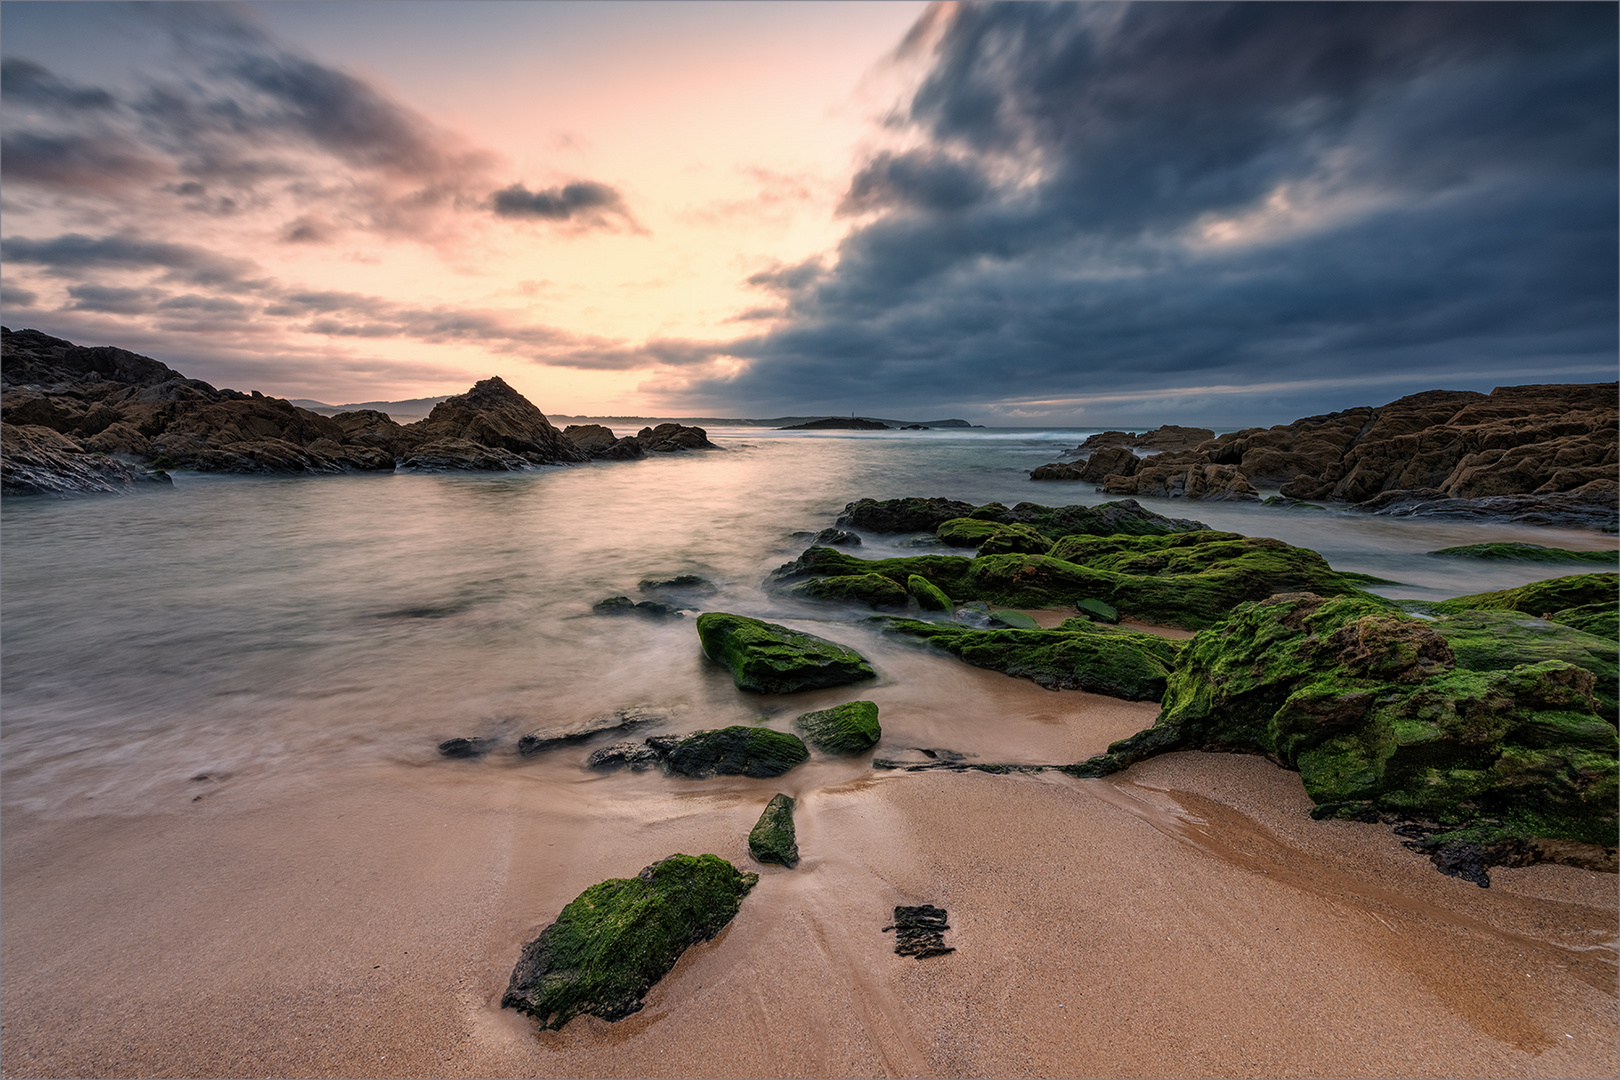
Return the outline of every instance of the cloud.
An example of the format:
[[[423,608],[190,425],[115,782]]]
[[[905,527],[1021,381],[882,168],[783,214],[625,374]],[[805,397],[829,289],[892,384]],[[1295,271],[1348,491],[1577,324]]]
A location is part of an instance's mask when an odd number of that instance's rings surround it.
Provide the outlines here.
[[[262,287],[265,283],[244,277],[258,269],[251,260],[223,256],[200,246],[144,239],[130,234],[95,237],[74,233],[43,240],[11,236],[0,241],[0,255],[9,262],[40,266],[55,275],[75,275],[87,269],[167,269],[169,277],[194,284],[248,290]]]
[[[20,104],[73,111],[86,110],[98,111],[114,109],[116,102],[110,93],[98,88],[77,86],[55,76],[41,65],[22,59],[7,58],[0,62],[0,92],[13,106]]]
[[[1536,373],[1545,363],[1612,378],[1617,333],[1616,9],[1588,4],[1015,4],[960,5],[932,10],[905,46],[928,63],[889,131],[899,145],[875,152],[853,175],[841,210],[860,217],[829,261],[767,270],[748,280],[785,301],[784,316],[769,330],[726,347],[745,362],[735,373],[685,384],[692,400],[811,409],[883,401],[966,407],[1007,397],[1149,392],[1178,385],[1294,383],[1351,371],[1371,385],[1427,370],[1435,383]],[[1345,407],[1341,389],[1323,392],[1320,409]]]
[[[568,221],[599,222],[609,214],[628,221],[629,215],[619,191],[605,184],[587,181],[579,181],[541,191],[530,191],[521,184],[515,183],[491,195],[491,208],[498,217]]]

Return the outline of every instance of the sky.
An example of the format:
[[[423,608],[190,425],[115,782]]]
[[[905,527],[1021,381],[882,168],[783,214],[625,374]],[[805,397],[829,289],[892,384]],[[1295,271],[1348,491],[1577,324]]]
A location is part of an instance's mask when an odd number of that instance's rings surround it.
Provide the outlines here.
[[[1270,424],[1440,388],[1615,380],[1620,332],[1617,6],[1605,3],[1100,4],[389,2],[198,4],[7,3],[0,3],[0,304],[5,324],[142,352],[216,385],[340,403],[451,394],[498,374],[550,414],[745,417],[848,412],[911,419],[957,416],[992,425]]]

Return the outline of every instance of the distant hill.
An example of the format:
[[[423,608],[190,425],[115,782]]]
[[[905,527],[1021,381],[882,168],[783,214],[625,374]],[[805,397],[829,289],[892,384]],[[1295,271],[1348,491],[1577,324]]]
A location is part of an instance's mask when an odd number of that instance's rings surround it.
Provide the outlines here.
[[[665,422],[693,425],[781,428],[790,426],[801,427],[810,423],[848,419],[825,414],[765,418],[608,416],[547,413],[552,423],[597,423],[607,425],[643,427]],[[387,414],[398,423],[426,417],[435,405],[446,400],[445,396],[393,401],[374,401],[335,405],[311,399],[291,399],[292,404],[329,417],[346,411],[373,410]],[[979,426],[962,419],[951,419],[916,421],[881,418],[862,418],[897,428],[913,425],[935,428],[969,428]]]

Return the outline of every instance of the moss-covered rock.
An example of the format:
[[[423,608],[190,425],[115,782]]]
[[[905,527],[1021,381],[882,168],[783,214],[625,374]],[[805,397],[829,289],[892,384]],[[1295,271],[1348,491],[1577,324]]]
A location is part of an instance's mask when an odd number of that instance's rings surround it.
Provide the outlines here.
[[[1142,507],[1135,499],[1123,499],[1090,506],[1073,505],[1054,507],[1022,501],[994,518],[1002,522],[1028,525],[1052,540],[1075,535],[1111,536],[1124,535],[1147,536],[1206,530],[1207,526],[1195,520],[1170,518]],[[980,516],[976,510],[972,516]]]
[[[932,531],[944,521],[966,515],[973,509],[972,504],[941,498],[907,497],[888,500],[860,499],[846,505],[844,512],[836,521],[837,526],[859,528],[874,532],[884,533]]]
[[[948,595],[955,596],[957,586],[969,571],[974,560],[968,557],[951,555],[927,555],[880,559],[866,559],[829,547],[811,547],[794,560],[773,570],[765,583],[771,588],[781,588],[809,578],[855,575],[870,573],[882,575],[904,588],[913,574],[925,578]]]
[[[906,585],[907,592],[917,603],[922,611],[945,612],[952,610],[953,605],[948,597],[925,577],[919,574],[908,574]]]
[[[876,744],[881,736],[878,707],[874,702],[862,700],[843,704],[829,709],[806,713],[796,718],[795,725],[811,743],[824,753],[852,755],[862,754]]]
[[[1546,563],[1569,562],[1584,562],[1614,565],[1620,558],[1614,550],[1598,551],[1565,549],[1520,542],[1491,542],[1440,549],[1427,553],[1435,556],[1502,561],[1520,561]]]
[[[1537,581],[1517,588],[1462,596],[1428,605],[1436,613],[1448,613],[1465,610],[1512,610],[1538,617],[1548,616],[1557,611],[1581,606],[1603,604],[1615,606],[1620,596],[1620,573],[1588,573]]]
[[[1116,624],[1119,620],[1118,610],[1110,605],[1094,599],[1087,598],[1076,601],[1075,605],[1078,611],[1089,618],[1103,623]]]
[[[811,579],[795,586],[788,592],[807,599],[829,601],[840,601],[863,604],[875,609],[904,609],[907,604],[908,594],[906,589],[889,578],[876,573],[864,573]]]
[[[696,732],[685,736],[658,736],[647,739],[645,745],[659,754],[666,771],[693,778],[705,778],[715,775],[740,775],[759,778],[780,776],[808,760],[809,752],[803,741],[796,736],[767,728],[738,726]]]
[[[1034,630],[1041,628],[1038,622],[1031,616],[1026,613],[1012,609],[1004,608],[997,608],[988,610],[988,618],[993,627]]]
[[[1052,542],[1031,526],[1017,523],[1001,526],[981,543],[979,550],[981,555],[1009,554],[1046,554],[1052,546]]]
[[[800,856],[796,843],[796,833],[793,816],[796,801],[785,794],[777,794],[771,799],[750,833],[748,839],[750,851],[755,859],[764,863],[774,863],[793,868],[799,864]]]
[[[1616,844],[1616,730],[1595,711],[1593,674],[1577,664],[1551,659],[1492,670],[1463,669],[1441,625],[1414,619],[1363,597],[1292,594],[1240,606],[1225,623],[1194,636],[1168,681],[1163,710],[1153,727],[1112,745],[1107,754],[1068,768],[1073,775],[1100,776],[1156,754],[1179,749],[1231,749],[1262,752],[1299,771],[1320,816],[1382,814],[1438,823],[1444,829],[1471,829],[1486,843],[1553,838],[1612,847]]]
[[[1553,612],[1549,617],[1551,621],[1575,628],[1590,634],[1612,640],[1620,639],[1620,607],[1613,603],[1605,604],[1588,604]]]
[[[997,532],[1002,526],[998,521],[981,519],[976,517],[958,517],[941,523],[935,530],[936,537],[945,544],[953,547],[976,548]]]
[[[856,651],[819,637],[771,623],[732,614],[713,612],[699,616],[696,625],[705,655],[729,669],[739,689],[763,693],[789,693],[807,689],[844,685],[876,676],[870,664]]]
[[[872,621],[888,633],[923,639],[973,665],[1024,678],[1050,689],[1077,689],[1132,700],[1160,700],[1183,643],[1151,635],[1099,627],[1078,620],[1054,630],[978,630],[906,619],[876,618]]]
[[[1480,671],[1508,670],[1521,664],[1552,660],[1574,664],[1594,674],[1593,696],[1600,714],[1615,719],[1620,706],[1617,696],[1620,671],[1615,642],[1582,631],[1557,621],[1534,618],[1517,611],[1469,610],[1441,617],[1432,625],[1444,637],[1454,653],[1459,667]]]
[[[741,872],[714,854],[690,856],[678,854],[644,868],[636,878],[606,880],[584,891],[534,940],[524,946],[501,1004],[536,1017],[544,1028],[559,1029],[579,1013],[591,1013],[615,1022],[643,1008],[642,996],[667,973],[690,945],[711,939],[736,915],[742,900],[757,882],[757,874]]]

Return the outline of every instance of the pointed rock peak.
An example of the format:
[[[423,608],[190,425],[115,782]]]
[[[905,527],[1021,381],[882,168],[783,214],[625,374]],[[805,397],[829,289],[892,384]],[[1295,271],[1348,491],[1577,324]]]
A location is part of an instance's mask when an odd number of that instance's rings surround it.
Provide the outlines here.
[[[497,375],[477,382],[467,393],[448,398],[435,407],[434,412],[449,407],[484,409],[502,406],[519,405],[540,412],[536,406]]]

